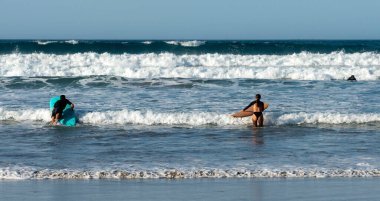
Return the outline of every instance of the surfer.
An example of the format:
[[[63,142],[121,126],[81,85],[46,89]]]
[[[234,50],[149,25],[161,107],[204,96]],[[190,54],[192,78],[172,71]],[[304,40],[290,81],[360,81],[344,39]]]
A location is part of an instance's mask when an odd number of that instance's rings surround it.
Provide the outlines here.
[[[251,106],[253,106],[252,109],[253,114],[252,117],[252,121],[254,126],[257,127],[257,126],[262,127],[264,121],[263,112],[269,105],[265,103],[260,101],[261,97],[261,95],[260,94],[256,94],[255,99],[256,97],[256,100],[251,102],[250,104],[243,109],[243,111],[247,111]]]
[[[71,109],[74,109],[74,104],[72,104],[69,100],[65,98],[65,95],[61,95],[59,100],[54,104],[54,107],[52,111],[52,118],[51,123],[54,125],[56,125],[58,120],[62,117],[62,113],[65,108],[68,103],[71,107]]]
[[[354,75],[352,75],[346,80],[351,81],[357,81]]]

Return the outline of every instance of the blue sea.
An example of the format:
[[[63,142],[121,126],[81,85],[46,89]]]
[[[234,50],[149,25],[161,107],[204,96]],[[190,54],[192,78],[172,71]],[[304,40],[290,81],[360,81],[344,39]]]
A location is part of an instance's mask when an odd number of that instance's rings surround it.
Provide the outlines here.
[[[148,179],[188,179],[209,178],[216,179],[231,178],[235,181],[242,178],[303,178],[380,177],[380,171],[380,78],[380,41],[202,41],[198,40],[148,41],[14,40],[0,40],[0,180],[67,180],[108,179],[125,180]],[[76,127],[54,126],[50,125],[49,99],[62,93],[74,104],[79,123]],[[264,113],[264,128],[253,128],[250,118],[232,118],[231,114],[240,110],[250,103],[258,92],[269,106]],[[352,75],[356,76],[357,82],[346,81]]]

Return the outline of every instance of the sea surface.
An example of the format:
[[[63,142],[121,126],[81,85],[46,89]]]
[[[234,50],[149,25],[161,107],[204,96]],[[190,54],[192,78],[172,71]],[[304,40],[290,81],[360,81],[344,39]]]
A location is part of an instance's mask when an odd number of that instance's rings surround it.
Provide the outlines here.
[[[101,179],[216,178],[271,178],[380,177],[380,41],[144,41],[25,40],[21,41],[1,40],[0,48],[0,180],[69,179]],[[49,99],[62,93],[73,103],[80,122],[76,127],[50,126]],[[258,92],[262,95],[262,101],[269,103],[269,108],[264,112],[265,128],[253,128],[250,118],[232,118],[231,114],[240,110],[250,103]],[[357,82],[346,81],[352,75],[356,75]]]

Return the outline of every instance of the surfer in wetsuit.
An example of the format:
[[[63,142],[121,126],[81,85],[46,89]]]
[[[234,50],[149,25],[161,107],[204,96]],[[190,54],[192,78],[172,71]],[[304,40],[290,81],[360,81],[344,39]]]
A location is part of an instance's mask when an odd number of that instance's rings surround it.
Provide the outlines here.
[[[352,75],[346,80],[351,81],[357,81],[354,75]]]
[[[62,117],[62,113],[65,108],[68,103],[71,107],[71,109],[74,109],[74,104],[72,104],[69,100],[65,98],[65,95],[61,95],[59,100],[54,104],[54,107],[52,111],[52,118],[51,123],[54,125],[56,125],[58,120]]]
[[[256,94],[256,100],[252,102],[242,110],[244,111],[248,111],[246,110],[252,106],[253,106],[253,110],[252,121],[254,126],[257,127],[257,126],[262,127],[263,125],[264,118],[263,115],[263,111],[270,105],[266,104],[263,104],[265,103],[260,101],[261,97],[261,95],[260,94]]]

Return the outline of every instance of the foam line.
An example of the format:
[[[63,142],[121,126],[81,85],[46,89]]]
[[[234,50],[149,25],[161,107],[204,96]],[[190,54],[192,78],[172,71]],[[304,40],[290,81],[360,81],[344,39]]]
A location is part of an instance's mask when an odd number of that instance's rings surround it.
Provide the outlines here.
[[[59,170],[43,169],[21,168],[17,169],[11,168],[0,168],[0,180],[14,180],[37,179],[67,179],[71,180],[86,179],[163,179],[176,179],[211,178],[313,178],[336,177],[380,177],[380,170],[378,169],[363,170],[359,169],[327,169],[323,168],[317,169],[301,169],[303,168],[288,170],[265,169],[251,170],[242,168],[228,169],[212,169],[204,168],[187,170],[175,169],[137,170],[122,170],[118,169],[112,170],[69,170],[65,169]]]
[[[252,122],[249,117],[241,119],[232,118],[229,114],[225,114],[209,112],[174,112],[170,113],[158,112],[150,110],[142,111],[137,111],[125,109],[123,110],[113,111],[87,112],[77,111],[80,121],[85,124],[98,125],[110,125],[117,124],[122,125],[127,124],[142,125],[195,126],[211,125],[216,126],[243,125],[248,125]],[[380,122],[380,114],[376,113],[349,114],[341,113],[322,113],[318,112],[314,113],[306,113],[302,112],[298,113],[289,113],[279,114],[267,112],[264,117],[266,125],[271,126],[309,124],[361,124],[373,122]],[[47,109],[23,109],[15,110],[3,108],[0,107],[0,121],[42,121],[46,122],[50,121],[50,111]]]
[[[374,122],[380,122],[380,114],[374,113],[365,113],[359,114],[361,113],[350,114],[333,112],[331,113],[320,113],[322,112],[310,113],[301,112],[297,113],[282,114],[277,118],[273,118],[268,121],[274,121],[273,124],[278,125],[283,125],[306,124],[360,124]]]
[[[38,45],[45,45],[53,43],[57,43],[59,41],[36,41]]]
[[[79,43],[79,41],[75,40],[68,40],[64,42],[70,44],[75,45]]]
[[[0,55],[0,76],[24,76],[28,77],[43,76],[84,76],[101,75],[120,76],[130,78],[190,78],[213,79],[233,79],[238,78],[261,79],[282,79],[305,80],[321,80],[346,79],[353,74],[360,80],[377,80],[380,76],[380,54],[368,52],[348,54],[341,52],[335,52],[328,54],[317,54],[304,52],[299,54],[285,55],[243,55],[221,54],[183,55],[177,55],[169,53],[153,54],[155,53],[143,54],[124,54],[118,55],[105,53],[101,54],[93,53],[81,53],[61,55],[37,53],[29,54],[10,54]]]
[[[7,109],[0,107],[0,121],[12,120],[15,121],[50,121],[50,113],[48,109],[23,109],[17,110]]]
[[[197,47],[205,44],[207,42],[203,41],[200,41],[194,40],[192,41],[165,41],[165,43],[172,45],[180,45],[186,47]]]

